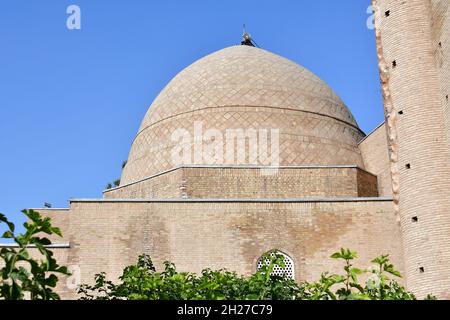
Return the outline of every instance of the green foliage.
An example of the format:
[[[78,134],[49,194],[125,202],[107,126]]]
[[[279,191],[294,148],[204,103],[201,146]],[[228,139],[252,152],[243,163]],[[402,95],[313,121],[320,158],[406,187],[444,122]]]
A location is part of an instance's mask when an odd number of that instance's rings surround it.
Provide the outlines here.
[[[15,234],[15,226],[2,214],[0,214],[0,223],[5,223],[8,229],[1,238],[14,240],[16,245],[9,248],[2,248],[0,251],[0,280],[0,299],[13,300],[19,300],[24,299],[28,293],[30,299],[52,300],[56,300],[60,297],[53,291],[58,281],[56,274],[69,274],[66,267],[59,266],[53,256],[53,254],[46,246],[50,245],[51,241],[42,235],[51,235],[55,234],[61,236],[60,229],[52,226],[50,218],[41,216],[38,212],[31,210],[23,210],[22,213],[26,215],[28,220],[24,225],[26,230],[25,234]],[[37,259],[32,256],[29,251],[29,247],[35,247],[43,259]]]
[[[143,255],[139,259],[137,264],[125,268],[123,274],[120,278],[121,283],[117,285],[105,280],[107,276],[103,273],[95,276],[95,284],[91,286],[87,285],[82,285],[79,290],[83,300],[89,300],[96,299],[100,300],[119,299],[146,300],[271,300],[291,298],[300,294],[299,288],[295,282],[282,277],[270,275],[276,263],[283,263],[284,256],[269,257],[270,263],[263,266],[259,272],[248,278],[238,275],[234,272],[223,270],[215,271],[208,269],[203,270],[200,275],[189,273],[179,273],[171,262],[164,262],[165,267],[163,272],[157,272],[149,256]]]
[[[390,262],[388,255],[383,255],[372,260],[375,266],[366,270],[353,267],[353,260],[357,258],[357,253],[343,247],[339,252],[334,253],[331,258],[344,261],[344,274],[331,276],[329,281],[330,285],[339,287],[334,295],[328,293],[322,293],[325,298],[329,299],[352,300],[416,300],[415,296],[409,292],[396,281],[389,276],[401,277],[400,273],[396,271],[394,267]],[[367,279],[364,284],[360,284],[359,277],[365,275]]]
[[[310,283],[306,282],[298,283],[285,276],[279,276],[272,274],[276,265],[284,269],[284,256],[272,251],[263,256],[262,261],[266,261],[258,271],[249,277],[240,276],[235,273],[224,270],[215,271],[208,269],[203,270],[200,275],[177,271],[175,265],[169,262],[164,263],[164,271],[158,272],[149,256],[145,255],[139,257],[137,264],[125,268],[118,284],[107,281],[105,273],[95,275],[95,285],[83,285],[78,289],[84,300],[109,300],[119,299],[142,300],[413,300],[417,298],[389,276],[401,277],[390,262],[388,256],[382,256],[373,260],[374,267],[368,270],[360,269],[353,266],[353,260],[357,258],[357,253],[344,248],[330,256],[334,259],[342,260],[344,264],[344,274],[335,274],[323,273],[319,281]],[[368,278],[363,284],[358,280],[361,276]],[[436,299],[430,295],[427,299]]]

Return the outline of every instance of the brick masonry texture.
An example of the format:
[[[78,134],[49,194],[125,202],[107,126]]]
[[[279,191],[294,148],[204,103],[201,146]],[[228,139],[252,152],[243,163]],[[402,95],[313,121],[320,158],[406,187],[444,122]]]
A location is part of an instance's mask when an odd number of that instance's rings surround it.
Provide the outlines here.
[[[70,224],[70,220],[69,209],[34,209],[44,216],[51,218],[52,224],[60,229],[63,236],[62,238],[56,235],[49,236],[48,234],[44,236],[47,237],[54,243],[69,243],[69,236],[70,232],[69,230]]]
[[[391,141],[392,149],[397,150],[399,178],[399,209],[404,247],[406,276],[408,288],[421,296],[431,292],[442,298],[450,298],[450,243],[448,239],[450,232],[450,155],[448,135],[448,106],[445,96],[449,88],[448,68],[449,38],[450,31],[448,27],[449,1],[411,0],[406,1],[388,0],[379,0],[381,22],[379,28],[381,36],[382,56],[390,65],[389,70],[381,70],[390,77],[389,88],[394,111],[397,115],[396,122],[388,121],[394,125],[387,129],[396,131],[396,139]],[[419,221],[413,222],[412,217],[417,217]],[[390,15],[384,14],[389,10]]]
[[[194,122],[203,122],[203,130],[217,129],[224,137],[228,129],[280,129],[280,165],[357,165],[364,167],[357,144],[364,136],[346,106],[326,84],[308,70],[286,59],[261,49],[245,46],[234,46],[214,53],[194,63],[174,78],[156,99],[150,108],[133,143],[127,165],[123,171],[122,184],[128,184],[177,166],[172,161],[171,152],[177,143],[170,139],[176,129],[185,129],[194,137]],[[197,164],[212,165],[217,163],[193,161],[185,164]],[[256,164],[263,165],[271,165],[259,158]],[[229,148],[248,153],[248,150],[239,150],[237,144]],[[244,164],[235,162],[227,164]]]
[[[76,299],[76,291],[69,283],[68,287],[68,280],[71,280],[66,276],[58,275],[59,280],[55,289],[56,292],[64,299]],[[66,248],[51,248],[54,257],[60,265],[64,266],[68,266],[68,262],[70,259],[70,250]],[[28,248],[31,257],[38,260],[43,258],[42,254],[38,250],[34,248]],[[17,264],[26,268],[29,268],[29,265],[24,263]],[[0,262],[0,267],[4,266],[3,259]],[[0,248],[4,246],[5,245],[0,245]]]
[[[450,143],[450,64],[449,66],[450,58],[450,2],[443,0],[431,0],[432,8],[432,35],[433,43],[436,44],[435,48],[435,57],[440,79],[440,97],[444,113],[444,117],[448,139]]]
[[[249,274],[255,271],[258,258],[266,251],[276,248],[286,253],[295,260],[296,280],[317,280],[323,270],[338,271],[343,267],[328,257],[341,246],[351,247],[361,253],[357,263],[367,267],[371,258],[384,253],[390,253],[395,264],[402,272],[402,247],[398,240],[400,231],[395,223],[391,201],[313,202],[257,202],[253,203],[237,202],[173,202],[131,201],[105,202],[101,200],[85,202],[76,200],[71,203],[70,214],[70,249],[59,255],[62,263],[81,266],[81,282],[91,284],[95,274],[105,270],[114,280],[119,276],[123,267],[135,262],[138,255],[144,253],[150,254],[159,269],[163,261],[170,260],[178,266],[180,271],[198,272],[205,267],[230,269],[243,274]],[[76,298],[75,292],[66,288],[61,292],[65,298]]]
[[[363,160],[366,170],[377,176],[378,180],[378,191],[381,196],[392,196],[392,183],[389,158],[386,132],[386,128],[385,124],[382,124],[364,139],[359,145]]]
[[[272,170],[272,174],[268,175],[263,171],[263,167],[207,167],[197,166],[195,167],[182,167],[166,173],[126,186],[120,187],[104,193],[105,198],[128,199],[171,198],[217,199],[226,198],[252,198],[256,199],[267,198],[294,198],[317,197],[378,197],[377,177],[356,167],[282,167]]]
[[[162,199],[181,198],[185,184],[184,170],[174,169],[134,183],[109,190],[104,191],[104,198],[109,199],[139,199],[158,198]]]

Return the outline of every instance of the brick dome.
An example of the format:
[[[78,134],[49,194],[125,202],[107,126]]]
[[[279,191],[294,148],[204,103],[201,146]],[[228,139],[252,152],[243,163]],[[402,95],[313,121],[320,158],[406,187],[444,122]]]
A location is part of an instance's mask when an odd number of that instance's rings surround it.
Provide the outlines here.
[[[303,67],[289,60],[264,50],[249,46],[232,46],[204,57],[182,71],[165,87],[150,107],[133,142],[128,161],[122,175],[122,185],[137,181],[175,167],[170,155],[176,143],[170,137],[175,130],[182,129],[194,133],[194,122],[201,123],[204,130],[216,129],[224,132],[228,129],[280,129],[280,165],[363,165],[357,144],[364,135],[347,107],[328,85],[315,75]]]

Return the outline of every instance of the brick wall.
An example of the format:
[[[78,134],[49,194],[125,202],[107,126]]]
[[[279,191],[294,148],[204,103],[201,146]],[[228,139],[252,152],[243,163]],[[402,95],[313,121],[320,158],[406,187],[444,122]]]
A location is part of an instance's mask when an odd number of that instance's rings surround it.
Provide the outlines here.
[[[386,61],[386,65],[381,65],[381,72],[384,85],[389,85],[388,95],[384,95],[389,107],[393,105],[393,110],[387,110],[389,117],[395,117],[396,121],[387,118],[389,132],[396,132],[396,137],[391,142],[391,149],[396,151],[392,159],[396,162],[399,175],[399,209],[404,246],[407,286],[421,297],[430,292],[437,294],[440,298],[450,298],[450,243],[447,238],[450,233],[450,153],[448,139],[448,112],[447,105],[443,104],[443,90],[448,87],[448,67],[445,72],[442,67],[446,65],[446,61],[439,62],[437,58],[440,48],[437,39],[442,39],[443,61],[448,54],[447,40],[450,30],[439,26],[448,26],[448,1],[412,0],[405,1],[389,0],[378,0],[373,1],[380,6],[379,18],[381,23],[379,29],[380,61]],[[445,9],[445,14],[437,13],[438,4]],[[441,34],[437,37],[438,29]]]
[[[440,80],[440,90],[441,88],[440,97],[444,112],[444,116],[446,127],[449,144],[450,149],[450,64],[450,1],[446,0],[432,0],[432,17],[433,21],[432,24],[433,42],[435,46],[435,57],[438,69]]]
[[[70,209],[34,209],[38,212],[43,216],[51,218],[52,222],[52,225],[57,226],[61,231],[63,238],[56,235],[49,236],[47,235],[42,235],[50,239],[53,243],[57,244],[68,243],[69,241],[70,215]]]
[[[377,182],[377,177],[356,167],[279,167],[269,175],[259,167],[197,167],[182,167],[166,173],[155,176],[140,182],[114,189],[105,193],[105,198],[116,199],[180,198],[185,197],[194,199],[199,198],[219,199],[226,198],[293,198],[316,197],[378,197]]]
[[[150,254],[159,269],[165,260],[173,261],[181,271],[199,272],[203,267],[225,268],[247,275],[255,271],[257,259],[266,251],[276,248],[287,254],[295,261],[296,280],[317,280],[322,271],[341,271],[342,264],[328,258],[332,253],[343,246],[357,250],[359,254],[358,265],[368,267],[370,259],[378,255],[390,253],[395,265],[402,271],[403,267],[399,229],[392,213],[392,201],[386,201],[285,202],[249,201],[234,202],[156,201],[113,201],[74,201],[71,205],[71,224],[70,231],[71,249],[67,251],[67,265],[80,265],[82,283],[92,282],[94,274],[105,271],[114,279],[119,276],[123,267],[134,262],[140,253]],[[65,290],[64,298],[74,298]]]
[[[359,145],[359,146],[366,170],[377,176],[378,180],[378,189],[380,196],[392,196],[392,183],[389,159],[386,131],[386,127],[384,123],[376,129],[363,140]]]
[[[134,183],[109,190],[104,191],[104,198],[108,199],[112,198],[121,199],[136,199],[157,198],[161,199],[166,198],[181,198],[182,196],[184,182],[183,170],[175,170],[177,169],[162,173]]]
[[[237,106],[227,106],[200,110],[190,113],[184,113],[156,123],[139,134],[136,138],[130,152],[129,161],[125,167],[122,178],[122,184],[128,184],[176,167],[182,165],[261,165],[265,166],[278,165],[284,166],[299,165],[357,165],[363,168],[363,164],[357,144],[363,137],[363,133],[358,129],[344,122],[324,115],[294,110],[267,107]],[[216,140],[219,147],[216,153],[211,153],[212,160],[203,155],[211,155],[205,151],[197,153],[201,155],[197,160],[194,153],[196,147],[194,127],[196,123],[202,123],[202,129],[203,135],[209,130],[214,130],[220,134]],[[254,130],[254,136],[260,142],[251,141],[247,136],[237,139],[227,140],[227,133],[231,130]],[[185,142],[171,140],[173,132],[186,132],[189,139]],[[279,130],[279,141],[272,144],[271,129]],[[234,157],[231,161],[227,161],[227,152],[230,148],[234,152]],[[183,156],[188,154],[186,162],[173,157],[173,153]],[[212,145],[212,141],[204,140],[201,144],[203,148]],[[250,158],[252,150],[256,150],[256,158]],[[270,158],[272,151],[276,158]],[[261,149],[259,143],[266,147]],[[268,144],[262,143],[265,138]],[[237,155],[242,156],[240,160]],[[240,147],[241,142],[244,148]]]

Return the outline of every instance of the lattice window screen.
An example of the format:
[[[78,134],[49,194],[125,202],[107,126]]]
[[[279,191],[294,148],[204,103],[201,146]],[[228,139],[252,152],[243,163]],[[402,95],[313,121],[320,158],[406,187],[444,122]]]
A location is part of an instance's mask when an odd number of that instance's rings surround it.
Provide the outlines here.
[[[276,254],[281,255],[284,257],[285,261],[285,267],[283,268],[277,265],[274,266],[274,270],[271,275],[284,276],[288,278],[294,279],[295,277],[294,263],[292,259],[284,253],[277,251],[278,252],[274,252],[270,253],[271,256],[275,256]],[[265,261],[263,261],[263,259],[258,260],[257,269],[258,270],[262,268],[264,262],[268,266],[270,262],[269,259],[265,259]]]

